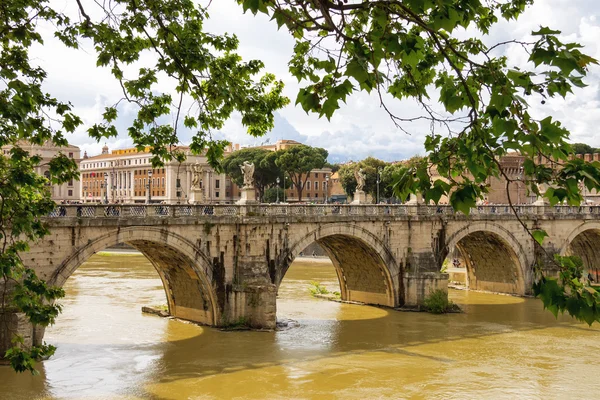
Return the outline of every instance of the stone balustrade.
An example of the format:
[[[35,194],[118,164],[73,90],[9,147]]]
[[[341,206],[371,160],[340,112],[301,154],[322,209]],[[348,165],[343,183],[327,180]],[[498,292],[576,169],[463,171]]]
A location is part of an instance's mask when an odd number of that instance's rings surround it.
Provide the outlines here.
[[[70,217],[85,218],[124,217],[128,218],[159,217],[195,217],[250,216],[370,216],[447,215],[456,215],[465,216],[460,212],[455,211],[451,206],[441,205],[334,205],[296,205],[292,204],[280,205],[275,204],[239,205],[131,205],[60,205],[47,217],[52,218],[63,218]],[[518,215],[600,215],[600,206],[558,206],[518,205],[513,207]],[[485,205],[471,209],[471,215],[510,215],[515,214],[509,205]]]

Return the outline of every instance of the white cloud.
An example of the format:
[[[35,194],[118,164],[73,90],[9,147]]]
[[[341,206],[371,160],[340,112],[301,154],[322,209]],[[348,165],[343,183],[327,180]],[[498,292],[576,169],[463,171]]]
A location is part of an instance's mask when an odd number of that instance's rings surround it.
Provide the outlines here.
[[[267,71],[274,73],[286,83],[285,94],[292,99],[292,104],[279,112],[276,129],[268,136],[273,141],[288,134],[297,140],[304,138],[307,143],[327,148],[334,157],[356,159],[371,155],[386,159],[405,158],[423,151],[423,137],[429,130],[428,123],[405,124],[412,135],[407,135],[396,128],[385,112],[380,108],[377,96],[364,93],[353,95],[329,121],[305,113],[301,108],[293,106],[299,85],[287,70],[287,63],[291,54],[294,41],[284,29],[278,31],[276,25],[263,15],[243,14],[241,8],[232,0],[213,1],[209,11],[211,19],[204,24],[207,29],[216,33],[233,32],[240,38],[240,52],[243,57],[263,60]],[[88,44],[84,44],[84,52],[65,49],[54,39],[49,39],[45,46],[36,49],[35,55],[50,73],[46,88],[63,100],[71,100],[87,126],[99,120],[103,107],[112,103],[121,96],[120,87],[111,77],[108,69],[96,69],[94,49]],[[600,2],[589,0],[539,0],[516,22],[503,22],[493,29],[486,41],[493,42],[510,39],[526,39],[532,31],[542,25],[562,30],[564,38],[579,42],[585,46],[585,52],[600,59],[600,25],[598,18],[600,11]],[[598,67],[593,67],[586,88],[577,90],[565,100],[553,98],[544,105],[531,103],[535,116],[552,115],[572,130],[574,141],[583,141],[600,148],[600,135],[596,135],[596,127],[600,126],[600,72]],[[249,144],[262,141],[247,136],[238,115],[229,121],[221,132],[229,140]],[[93,154],[99,152],[101,146],[86,136],[83,128],[69,140]],[[131,145],[124,128],[133,114],[130,108],[119,123],[123,130],[118,139],[108,141],[111,148]],[[395,102],[391,105],[404,117],[420,115],[420,108],[412,101]],[[514,65],[524,65],[527,57],[518,46],[508,46],[504,50]],[[189,140],[189,133],[184,133],[183,140]],[[71,6],[71,2],[64,2],[66,8]]]

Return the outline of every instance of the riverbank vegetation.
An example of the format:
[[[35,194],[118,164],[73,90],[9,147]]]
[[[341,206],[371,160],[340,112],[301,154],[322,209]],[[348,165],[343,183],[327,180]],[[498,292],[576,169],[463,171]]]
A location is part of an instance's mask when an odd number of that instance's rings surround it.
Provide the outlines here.
[[[425,299],[423,304],[426,311],[435,314],[440,314],[450,312],[455,312],[460,309],[450,300],[448,298],[448,293],[442,289],[438,289],[431,292]]]

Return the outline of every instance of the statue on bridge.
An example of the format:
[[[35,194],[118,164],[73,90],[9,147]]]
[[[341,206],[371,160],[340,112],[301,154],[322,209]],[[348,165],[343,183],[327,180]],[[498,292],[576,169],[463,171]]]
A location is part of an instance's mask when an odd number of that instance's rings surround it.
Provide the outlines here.
[[[240,192],[240,199],[235,203],[240,205],[255,204],[259,202],[256,199],[256,191],[253,185],[254,183],[254,174],[255,168],[254,164],[247,161],[244,161],[242,165],[239,166],[243,175],[243,186]]]
[[[359,168],[355,173],[355,178],[357,182],[356,192],[357,191],[363,191],[365,185],[366,177],[366,176],[362,168]]]
[[[254,176],[253,178],[255,168],[254,164],[247,161],[244,161],[242,165],[240,165],[240,168],[242,172],[243,176],[243,187],[246,188],[252,188],[253,186],[254,180]]]
[[[198,163],[196,163],[191,166],[192,173],[192,177],[190,190],[198,190],[202,187],[200,187],[201,179],[202,181],[201,176],[203,172],[203,167]]]
[[[357,169],[359,170],[355,170],[354,174],[357,184],[356,190],[354,194],[354,198],[351,204],[363,204],[367,202],[366,195],[364,189],[366,178],[365,171],[361,168]]]
[[[192,174],[189,194],[189,198],[188,202],[191,204],[200,204],[204,202],[204,197],[201,185],[202,180],[203,168],[199,163],[194,163],[191,167]]]

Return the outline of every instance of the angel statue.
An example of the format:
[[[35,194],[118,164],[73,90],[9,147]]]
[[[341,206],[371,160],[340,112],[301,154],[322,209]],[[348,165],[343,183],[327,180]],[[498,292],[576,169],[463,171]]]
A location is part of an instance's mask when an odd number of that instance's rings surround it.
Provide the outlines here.
[[[191,166],[192,173],[191,190],[195,190],[200,189],[200,186],[201,176],[203,172],[203,167],[198,163],[196,163]]]
[[[358,169],[360,170],[355,171],[355,177],[357,184],[356,191],[363,191],[366,179],[366,176],[362,168]]]
[[[244,161],[242,165],[240,165],[240,168],[242,172],[243,176],[243,187],[245,188],[249,188],[253,187],[253,183],[254,181],[253,177],[255,168],[254,164],[247,161]]]

